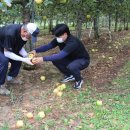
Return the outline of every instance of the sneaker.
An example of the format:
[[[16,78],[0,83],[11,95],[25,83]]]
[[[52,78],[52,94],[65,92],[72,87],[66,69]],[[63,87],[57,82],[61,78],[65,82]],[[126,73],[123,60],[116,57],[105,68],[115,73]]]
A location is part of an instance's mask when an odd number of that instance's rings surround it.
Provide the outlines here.
[[[10,76],[7,76],[7,82],[13,84],[23,84],[23,82],[22,81]]]
[[[0,85],[0,95],[10,95],[10,91],[4,87],[6,86],[4,85]]]
[[[79,80],[81,81],[76,81],[74,87],[72,88],[76,89],[80,89],[83,83],[83,80]]]
[[[65,76],[63,80],[60,82],[66,83],[64,82],[74,81],[76,79],[72,76],[74,75],[69,75],[71,76]]]

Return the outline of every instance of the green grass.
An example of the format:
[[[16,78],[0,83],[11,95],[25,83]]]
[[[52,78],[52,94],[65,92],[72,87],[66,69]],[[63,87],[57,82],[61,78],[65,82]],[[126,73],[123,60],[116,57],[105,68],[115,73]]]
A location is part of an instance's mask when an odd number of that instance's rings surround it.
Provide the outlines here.
[[[41,120],[43,119],[34,118],[35,122],[38,122],[35,124],[31,124],[27,119],[23,118],[25,126],[19,130],[34,130],[38,127],[39,129],[40,130],[69,130],[70,128],[74,130],[130,130],[130,77],[129,73],[130,67],[130,62],[127,62],[123,68],[119,73],[119,77],[118,75],[116,79],[113,79],[112,84],[114,85],[108,85],[104,86],[105,91],[107,86],[108,91],[103,92],[99,92],[98,89],[93,88],[89,85],[91,84],[86,83],[86,88],[83,89],[79,91],[71,91],[71,87],[67,86],[66,90],[64,92],[62,97],[56,99],[50,104],[45,107],[40,106],[34,111],[35,115],[40,111],[44,111],[46,115],[45,119]],[[9,124],[5,122],[1,128],[0,126],[0,130],[10,130],[9,128]],[[16,114],[16,120],[20,118],[21,120],[22,116],[19,110]],[[97,100],[101,100],[102,101],[102,105],[100,106],[96,104]],[[57,118],[53,115],[57,115],[58,114]],[[57,111],[57,114],[53,113]],[[36,124],[38,124],[38,126],[36,126]]]

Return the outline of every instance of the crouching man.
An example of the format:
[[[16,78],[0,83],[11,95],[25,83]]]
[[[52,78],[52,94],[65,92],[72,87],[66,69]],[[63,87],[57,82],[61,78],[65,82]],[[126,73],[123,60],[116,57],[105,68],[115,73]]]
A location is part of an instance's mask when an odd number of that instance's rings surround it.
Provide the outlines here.
[[[36,40],[36,36],[38,35],[39,31],[38,27],[33,23],[23,24],[25,25],[16,24],[8,25],[1,28],[0,29],[0,94],[3,95],[9,95],[10,93],[10,91],[4,86],[6,86],[5,81],[7,77],[7,81],[14,82],[19,72],[21,65],[22,62],[24,62],[28,64],[33,65],[30,61],[30,58],[25,58],[27,57],[27,53],[24,48],[24,46],[28,40],[30,40],[32,37],[33,41],[31,42],[35,42]],[[11,63],[11,67],[10,68],[8,72],[8,68],[8,65],[9,61]],[[7,75],[7,71],[8,73]]]
[[[59,24],[55,26],[54,32],[55,38],[48,44],[40,46],[41,47],[37,48],[31,52],[29,53],[33,53],[35,56],[37,52],[38,53],[39,53],[47,51],[58,46],[60,50],[60,52],[49,56],[39,57],[33,59],[33,63],[37,64],[38,63],[43,62],[47,61],[45,62],[51,61],[55,67],[56,66],[60,71],[60,72],[64,74],[64,79],[60,82],[64,82],[75,81],[75,83],[73,87],[75,89],[80,89],[83,83],[83,79],[80,72],[84,69],[87,68],[90,62],[90,58],[88,53],[83,44],[79,39],[75,37],[71,34],[69,29],[67,25],[65,24]]]

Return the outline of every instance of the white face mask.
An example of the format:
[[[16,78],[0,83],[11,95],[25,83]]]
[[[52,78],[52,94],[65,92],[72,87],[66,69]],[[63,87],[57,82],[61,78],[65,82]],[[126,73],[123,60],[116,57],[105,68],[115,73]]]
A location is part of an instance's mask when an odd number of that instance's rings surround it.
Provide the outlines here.
[[[63,43],[64,42],[62,38],[58,38],[58,36],[56,39],[58,43]]]
[[[23,41],[27,41],[30,40],[25,37],[21,37]]]

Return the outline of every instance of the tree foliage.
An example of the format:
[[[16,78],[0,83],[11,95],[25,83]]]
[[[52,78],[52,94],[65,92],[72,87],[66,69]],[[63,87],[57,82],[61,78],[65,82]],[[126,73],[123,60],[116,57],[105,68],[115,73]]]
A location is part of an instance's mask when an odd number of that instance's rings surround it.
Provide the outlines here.
[[[29,20],[33,18],[36,21],[40,23],[44,22],[45,24],[47,21],[50,27],[50,31],[53,27],[53,25],[58,23],[59,22],[64,22],[68,24],[69,22],[69,24],[73,23],[73,24],[79,33],[78,34],[80,38],[82,28],[82,24],[89,22],[93,22],[94,24],[94,29],[98,34],[99,27],[100,29],[99,22],[99,18],[103,16],[109,16],[109,26],[108,24],[110,30],[111,28],[111,22],[114,22],[115,27],[114,27],[116,32],[120,26],[121,28],[123,23],[124,29],[128,27],[128,23],[130,19],[130,1],[128,0],[90,0],[43,0],[42,4],[38,4],[33,0],[14,0],[10,1],[12,6],[8,7],[7,3],[3,0],[1,0],[0,3],[1,18],[0,20],[2,24],[13,22],[20,22],[28,17]],[[5,0],[7,1],[9,1],[10,0]]]

